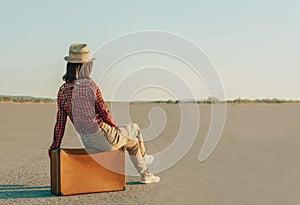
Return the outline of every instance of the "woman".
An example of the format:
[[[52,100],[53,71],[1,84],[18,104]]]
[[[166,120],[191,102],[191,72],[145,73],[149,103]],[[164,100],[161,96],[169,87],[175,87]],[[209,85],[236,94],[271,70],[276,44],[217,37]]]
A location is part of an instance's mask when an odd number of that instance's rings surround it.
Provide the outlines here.
[[[152,162],[154,158],[146,153],[140,130],[137,124],[133,123],[126,126],[118,127],[102,97],[100,90],[94,81],[89,77],[92,70],[93,62],[95,58],[91,58],[87,44],[75,43],[70,46],[69,51],[69,56],[64,57],[67,62],[67,71],[63,78],[65,82],[60,88],[58,92],[57,102],[58,104],[57,119],[54,130],[53,142],[49,149],[49,153],[54,149],[59,148],[61,144],[65,129],[66,122],[68,115],[77,132],[81,135],[84,146],[98,149],[101,151],[106,151],[115,150],[125,146],[135,167],[140,174],[142,183],[148,183],[157,182],[161,179],[157,176],[154,176],[149,170],[146,165]]]

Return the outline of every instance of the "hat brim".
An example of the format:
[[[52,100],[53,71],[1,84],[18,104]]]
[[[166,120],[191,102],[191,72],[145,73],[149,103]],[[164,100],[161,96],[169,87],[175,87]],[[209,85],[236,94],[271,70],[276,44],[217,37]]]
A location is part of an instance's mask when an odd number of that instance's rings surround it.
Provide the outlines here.
[[[65,60],[68,62],[73,63],[83,63],[92,61],[96,59],[97,58],[92,58],[84,60],[76,60],[72,59],[68,56],[65,56],[64,59]]]

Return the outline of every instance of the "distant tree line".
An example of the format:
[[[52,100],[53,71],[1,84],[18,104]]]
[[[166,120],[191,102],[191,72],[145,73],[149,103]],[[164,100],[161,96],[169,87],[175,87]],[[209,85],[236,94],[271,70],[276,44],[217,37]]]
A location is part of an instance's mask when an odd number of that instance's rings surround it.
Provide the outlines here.
[[[257,99],[253,100],[247,99],[237,98],[233,100],[228,100],[224,101],[220,100],[216,97],[208,97],[207,99],[199,100],[174,100],[160,101],[162,100],[154,101],[137,101],[129,102],[134,104],[139,103],[161,103],[174,104],[187,103],[208,104],[218,104],[222,103],[237,104],[258,103],[300,103],[300,100],[288,100],[273,98],[261,99]],[[48,98],[42,98],[27,96],[12,96],[0,95],[0,103],[3,102],[27,103],[49,103],[56,102],[56,99]]]
[[[233,100],[229,100],[223,101],[215,97],[208,97],[207,99],[199,100],[176,100],[158,101],[152,101],[155,103],[165,103],[170,104],[189,103],[208,104],[217,104],[221,103],[238,104],[257,103],[300,103],[300,100],[289,100],[273,98],[261,99],[257,99],[253,100],[249,99],[244,99],[240,98],[240,97]]]
[[[248,99],[243,99],[239,97],[239,98],[232,100],[225,101],[228,103],[238,104],[247,103],[274,103],[272,104],[277,103],[299,103],[300,101],[300,100],[289,100],[273,98],[259,99],[252,100]]]
[[[10,96],[0,95],[0,102],[7,102],[24,103],[47,103],[56,102],[56,99],[46,98],[42,98],[27,96]]]

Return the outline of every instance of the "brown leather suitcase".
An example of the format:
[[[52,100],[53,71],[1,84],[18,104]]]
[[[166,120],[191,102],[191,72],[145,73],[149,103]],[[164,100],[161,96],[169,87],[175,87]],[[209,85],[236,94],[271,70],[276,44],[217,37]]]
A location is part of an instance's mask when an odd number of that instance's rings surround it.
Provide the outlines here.
[[[50,162],[51,176],[51,193],[58,195],[68,195],[100,192],[124,190],[126,185],[125,168],[125,150],[123,149],[106,152],[100,152],[94,149],[56,149],[51,152]]]

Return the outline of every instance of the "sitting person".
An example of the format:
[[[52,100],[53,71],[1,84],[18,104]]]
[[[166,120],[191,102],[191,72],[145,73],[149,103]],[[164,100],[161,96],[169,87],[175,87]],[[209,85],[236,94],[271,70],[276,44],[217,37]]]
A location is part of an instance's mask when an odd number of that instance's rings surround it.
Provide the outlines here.
[[[57,97],[57,106],[58,104],[57,118],[54,130],[53,142],[49,149],[49,154],[52,150],[60,147],[64,134],[67,117],[67,115],[80,135],[83,143],[85,147],[95,148],[101,151],[109,151],[118,149],[125,146],[135,167],[141,176],[141,183],[146,183],[159,182],[160,178],[152,174],[146,165],[151,163],[155,158],[151,155],[147,155],[146,152],[139,126],[135,123],[131,123],[126,126],[122,126],[118,127],[102,97],[101,91],[95,82],[89,77],[92,70],[93,62],[95,58],[91,58],[89,50],[86,44],[75,43],[71,45],[69,51],[69,56],[64,57],[67,62],[67,71],[63,78],[65,82],[59,89]]]

